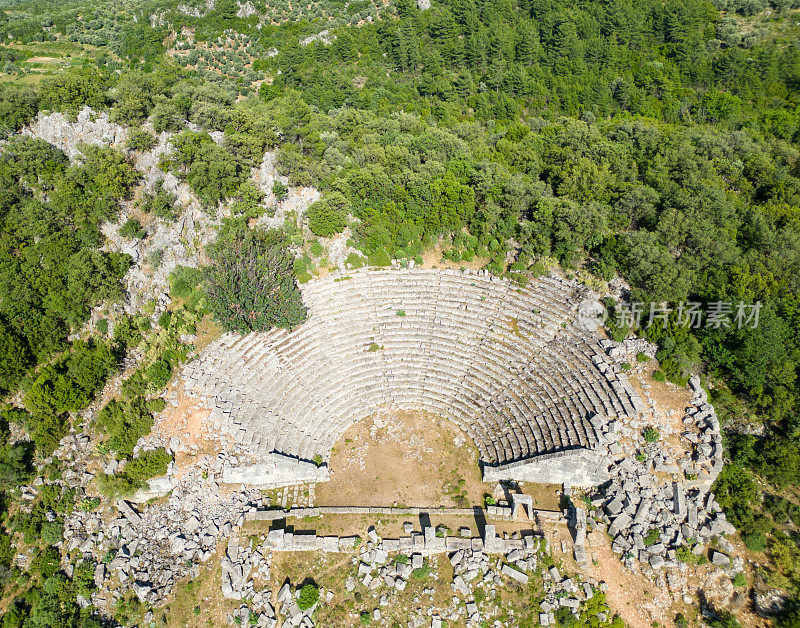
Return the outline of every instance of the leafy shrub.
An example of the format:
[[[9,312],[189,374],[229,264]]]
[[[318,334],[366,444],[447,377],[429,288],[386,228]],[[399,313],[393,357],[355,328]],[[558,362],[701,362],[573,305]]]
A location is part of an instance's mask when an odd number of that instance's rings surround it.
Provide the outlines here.
[[[64,523],[63,519],[58,518],[51,522],[47,521],[42,524],[41,533],[41,538],[44,543],[48,545],[54,545],[62,541],[64,537]]]
[[[206,207],[216,207],[219,202],[235,195],[243,179],[242,162],[228,150],[217,145],[208,133],[202,132],[185,131],[172,141],[175,151],[174,163],[177,167],[176,173],[189,184]]]
[[[659,441],[660,436],[659,431],[655,427],[651,426],[647,426],[643,432],[643,436],[646,441],[651,443]]]
[[[736,573],[736,574],[732,580],[733,585],[736,587],[743,587],[747,585],[747,580],[743,572],[739,571],[741,572]]]
[[[16,386],[28,367],[34,362],[27,341],[0,318],[0,390],[13,390]]]
[[[96,421],[97,427],[108,435],[108,446],[123,456],[131,456],[135,445],[140,437],[148,434],[153,425],[154,419],[145,401],[141,396],[131,400],[122,402],[112,399],[100,412]]]
[[[349,203],[341,193],[333,193],[328,199],[315,202],[307,209],[306,213],[309,229],[316,235],[322,237],[329,237],[338,233],[342,232],[347,225]]]
[[[422,566],[412,571],[411,578],[418,580],[423,580],[428,577],[431,572],[431,568],[428,562],[426,560]]]
[[[317,603],[319,599],[319,589],[315,584],[307,583],[301,589],[297,604],[300,609],[304,611],[309,609]]]
[[[95,510],[99,506],[101,502],[98,497],[88,497],[81,502],[78,506],[80,509],[89,512]]]
[[[98,475],[98,483],[101,491],[109,496],[129,495],[145,487],[147,482],[150,478],[162,475],[166,472],[172,457],[163,447],[152,450],[144,451],[136,457],[128,461],[122,473],[111,475],[102,474]]]
[[[681,562],[688,564],[695,564],[699,563],[701,556],[693,554],[691,546],[682,545],[676,549],[676,558]]]
[[[241,221],[236,222],[230,221],[220,234],[211,252],[212,264],[205,271],[209,304],[215,318],[225,330],[245,332],[270,329],[276,327],[291,329],[304,321],[307,313],[293,273],[294,260],[288,251],[288,244],[284,235],[274,230],[251,230]]]
[[[194,290],[203,278],[203,271],[200,269],[178,266],[170,274],[169,278],[172,294],[179,299],[189,300]]]
[[[147,261],[153,269],[158,269],[162,265],[165,254],[164,249],[156,249],[149,252],[147,256]]]
[[[144,194],[141,206],[143,212],[154,215],[159,218],[167,220],[174,220],[178,213],[175,207],[176,197],[162,187],[157,190],[155,194]]]
[[[579,625],[579,619],[573,614],[571,609],[567,607],[559,607],[555,613],[555,619],[558,626],[568,628]]]
[[[172,374],[172,369],[170,363],[164,359],[160,359],[146,368],[146,376],[149,382],[151,389],[156,390],[162,388],[169,380]]]
[[[131,150],[144,151],[148,151],[155,147],[157,143],[157,141],[153,134],[144,129],[131,130],[127,143],[127,148]]]
[[[122,383],[121,390],[123,398],[127,400],[133,400],[146,394],[148,387],[148,383],[144,368],[140,368],[135,371],[126,379]]]
[[[319,241],[315,240],[310,243],[310,251],[313,256],[317,257],[321,257],[324,253],[324,249],[322,245]]]
[[[346,259],[346,264],[350,266],[355,269],[363,267],[365,262],[364,257],[358,254],[359,253],[351,252]]]
[[[136,324],[134,317],[130,315],[124,315],[114,324],[114,338],[115,342],[125,349],[135,348],[142,341],[142,332]]]
[[[80,409],[89,403],[104,383],[111,370],[116,364],[116,359],[108,346],[101,342],[90,342],[76,341],[70,354],[58,362],[46,366],[40,370],[39,375],[30,387],[24,397],[26,407],[35,415],[59,414]]]
[[[169,310],[165,310],[158,318],[158,323],[161,328],[167,330],[169,329],[172,318],[173,313]]]
[[[109,323],[106,318],[102,318],[97,321],[96,326],[97,331],[103,335],[107,335],[109,327]]]
[[[147,407],[150,412],[154,414],[161,412],[166,408],[166,402],[163,398],[159,397],[148,401],[147,403]]]
[[[660,533],[658,529],[652,527],[648,532],[644,538],[644,543],[646,547],[649,547],[656,544],[660,539]]]
[[[637,352],[636,357],[637,361],[641,363],[646,363],[650,361],[650,356],[642,352]]]
[[[659,370],[657,370],[652,373],[652,377],[655,381],[660,382],[665,382],[666,380],[666,375],[663,371]]]
[[[287,185],[279,181],[277,181],[273,184],[272,191],[278,202],[282,202],[288,195],[289,190]]]
[[[128,239],[141,239],[146,237],[147,233],[142,226],[138,219],[133,218],[127,220],[119,230],[119,235]]]
[[[764,533],[758,532],[753,532],[742,535],[742,541],[749,550],[756,552],[763,552],[767,546],[767,539]]]

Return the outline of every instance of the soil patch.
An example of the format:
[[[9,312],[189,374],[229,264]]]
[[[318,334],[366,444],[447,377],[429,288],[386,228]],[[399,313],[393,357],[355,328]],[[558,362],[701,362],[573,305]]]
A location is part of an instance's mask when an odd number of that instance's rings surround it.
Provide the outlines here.
[[[423,412],[386,409],[354,424],[346,431],[333,450],[330,462],[331,481],[316,485],[316,506],[375,506],[466,507],[481,504],[486,490],[478,464],[478,451],[471,439],[446,420]]]

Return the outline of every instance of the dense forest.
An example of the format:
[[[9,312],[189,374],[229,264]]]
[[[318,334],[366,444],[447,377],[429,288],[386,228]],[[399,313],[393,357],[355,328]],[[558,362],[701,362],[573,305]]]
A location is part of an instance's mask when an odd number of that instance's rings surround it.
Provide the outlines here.
[[[17,134],[41,111],[62,111],[73,116],[86,105],[133,129],[128,151],[152,149],[157,139],[142,124],[174,135],[160,167],[188,184],[209,213],[228,203],[236,216],[209,253],[213,263],[203,277],[188,272],[186,320],[161,320],[166,335],[148,366],[129,378],[124,398],[105,407],[97,425],[119,457],[133,459],[132,443],[147,430],[158,405],[148,398],[186,356],[176,337],[191,321],[209,311],[228,330],[298,325],[305,315],[292,275],[306,279],[313,255],[288,256],[290,246],[305,245],[295,232],[249,234],[244,223],[265,211],[247,173],[272,149],[291,186],[315,186],[324,196],[307,214],[309,229],[321,239],[352,229],[353,265],[413,260],[438,243],[452,262],[481,260],[490,271],[522,281],[556,259],[568,272],[600,285],[618,276],[629,282],[632,301],[669,304],[668,324],[633,330],[658,344],[659,367],[669,381],[685,385],[690,375],[701,373],[726,431],[728,463],[714,491],[749,549],[765,555],[762,583],[795,598],[800,590],[800,388],[800,56],[797,2],[752,0],[582,0],[443,0],[424,11],[408,0],[382,7],[369,2],[315,2],[299,12],[287,3],[256,3],[246,17],[231,0],[217,0],[213,8],[179,9],[176,3],[14,2],[0,13],[0,61],[5,79],[0,86],[0,345],[0,390],[22,400],[4,411],[0,487],[9,495],[57,445],[73,413],[86,406],[147,332],[146,317],[132,317],[109,334],[99,328],[80,340],[67,340],[88,321],[92,308],[123,297],[121,278],[132,263],[124,255],[102,252],[101,222],[116,220],[119,204],[139,181],[128,153],[89,146],[77,164],[45,142]],[[6,616],[3,626],[22,625],[23,609],[44,607],[66,590],[87,585],[53,570],[50,544],[42,540],[35,583]],[[729,304],[730,318],[723,324],[691,327],[677,315],[677,303]],[[167,462],[158,455],[103,483],[110,495],[129,490]],[[283,295],[280,308],[253,322],[263,287],[250,281],[255,271]],[[732,324],[739,303],[761,306],[757,328]],[[155,196],[147,209],[165,220],[174,219],[171,198]],[[5,528],[23,530],[44,524],[6,516]],[[24,426],[31,442],[10,441],[8,423]],[[619,340],[632,331],[612,315],[608,331]],[[56,68],[27,62],[44,51],[59,61]],[[79,613],[64,601],[65,625],[79,625]],[[0,545],[4,570],[11,570],[10,548]],[[27,625],[54,625],[31,612]],[[785,626],[798,620],[789,604]]]

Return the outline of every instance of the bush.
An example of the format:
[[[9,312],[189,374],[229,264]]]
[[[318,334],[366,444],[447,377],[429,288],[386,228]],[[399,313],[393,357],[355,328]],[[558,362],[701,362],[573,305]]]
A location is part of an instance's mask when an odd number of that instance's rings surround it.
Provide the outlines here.
[[[272,192],[278,202],[283,201],[288,195],[289,190],[287,185],[277,180],[272,187]]]
[[[159,397],[151,400],[147,402],[147,407],[150,412],[154,414],[161,412],[166,408],[166,402],[163,398]]]
[[[131,131],[127,143],[127,148],[131,150],[144,151],[148,151],[155,147],[157,143],[157,141],[153,134],[146,130],[141,129]]]
[[[756,552],[763,552],[767,546],[767,539],[764,533],[758,532],[753,532],[742,535],[742,541],[749,550]]]
[[[142,341],[142,335],[141,331],[135,323],[134,318],[130,315],[125,315],[114,324],[114,339],[116,343],[125,349],[135,348]]]
[[[168,331],[172,318],[172,311],[166,310],[158,317],[158,323],[161,328]]]
[[[303,586],[300,592],[300,595],[297,603],[299,608],[304,611],[313,607],[319,601],[319,588],[314,584],[308,583]]]
[[[144,212],[166,220],[174,220],[178,213],[175,207],[176,197],[162,188],[157,189],[155,195],[147,194],[143,195],[143,201],[141,207]]]
[[[149,382],[151,389],[156,390],[161,388],[166,385],[170,378],[172,373],[172,369],[170,363],[161,358],[146,368],[146,376]]]
[[[324,249],[320,242],[315,240],[310,243],[310,250],[311,254],[315,257],[321,257],[324,253]]]
[[[97,331],[101,334],[105,336],[108,332],[109,326],[108,319],[102,318],[97,321],[96,326]]]
[[[169,278],[172,295],[180,299],[189,300],[194,290],[203,278],[203,271],[200,269],[178,266],[170,274]]]
[[[112,400],[100,411],[96,423],[97,427],[108,435],[108,446],[123,456],[131,456],[135,445],[140,437],[148,434],[153,425],[154,419],[145,401],[141,396],[134,399],[123,402]]]
[[[426,560],[422,566],[412,571],[411,578],[418,580],[423,580],[428,577],[431,572],[431,568],[428,562]]]
[[[555,620],[557,625],[566,628],[579,625],[579,619],[573,614],[571,609],[567,607],[559,607],[555,613]]]
[[[731,581],[735,587],[743,587],[747,585],[747,580],[743,572],[738,572]]]
[[[697,564],[700,562],[701,556],[692,553],[692,548],[686,545],[682,545],[676,549],[676,556],[679,561],[688,564]]]
[[[51,522],[47,521],[42,524],[41,533],[41,540],[47,545],[54,545],[62,541],[64,537],[64,523],[62,519],[59,518]]]
[[[108,346],[101,342],[88,342],[76,341],[70,354],[58,362],[48,365],[40,370],[39,375],[30,387],[24,397],[26,408],[37,415],[59,414],[80,409],[89,403],[105,382],[106,378],[116,363],[116,359]]]
[[[652,527],[644,538],[644,543],[646,547],[649,547],[656,544],[660,539],[660,533],[658,529]]]
[[[644,353],[640,352],[639,351],[636,355],[636,357],[637,361],[641,363],[645,363],[650,361],[650,356]]]
[[[156,249],[148,253],[147,257],[147,261],[153,269],[158,269],[161,265],[163,261],[165,253],[163,249]]]
[[[359,253],[351,252],[346,259],[346,264],[355,269],[363,267],[365,263],[364,257],[358,254]]]
[[[274,230],[250,230],[243,221],[230,221],[221,231],[211,253],[212,265],[205,270],[209,304],[216,320],[227,331],[249,332],[257,330],[264,331],[277,327],[292,329],[304,321],[307,314],[293,271],[295,261],[288,250],[288,242],[283,234]]]
[[[665,382],[666,380],[666,376],[664,372],[660,370],[657,370],[652,373],[652,377],[655,381],[660,382]]]
[[[377,249],[368,253],[367,262],[370,266],[383,267],[387,267],[391,265],[392,258],[387,251],[383,249]]]
[[[119,230],[119,235],[128,239],[141,239],[146,237],[147,233],[137,219],[133,218],[126,221],[123,226]]]
[[[338,233],[342,232],[347,225],[349,204],[343,195],[334,192],[328,199],[315,202],[310,206],[306,212],[309,229],[316,235],[322,237],[329,237]]]
[[[655,427],[651,426],[647,426],[643,432],[643,436],[646,441],[651,443],[659,441],[660,436],[659,432]]]
[[[138,456],[128,461],[122,473],[114,475],[99,474],[98,478],[101,491],[108,496],[129,495],[145,487],[148,479],[165,474],[172,457],[163,447],[152,450],[144,451]]]

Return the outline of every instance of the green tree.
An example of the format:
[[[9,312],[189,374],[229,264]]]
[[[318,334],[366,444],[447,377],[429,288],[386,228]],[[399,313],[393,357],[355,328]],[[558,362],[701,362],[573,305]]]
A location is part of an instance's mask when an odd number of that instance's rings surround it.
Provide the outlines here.
[[[335,192],[325,199],[313,203],[306,211],[309,229],[316,235],[322,237],[329,237],[343,231],[347,224],[349,203],[343,195]]]
[[[0,390],[11,390],[15,389],[20,379],[32,362],[32,357],[25,338],[19,336],[13,328],[6,324],[4,320],[0,317]]]

